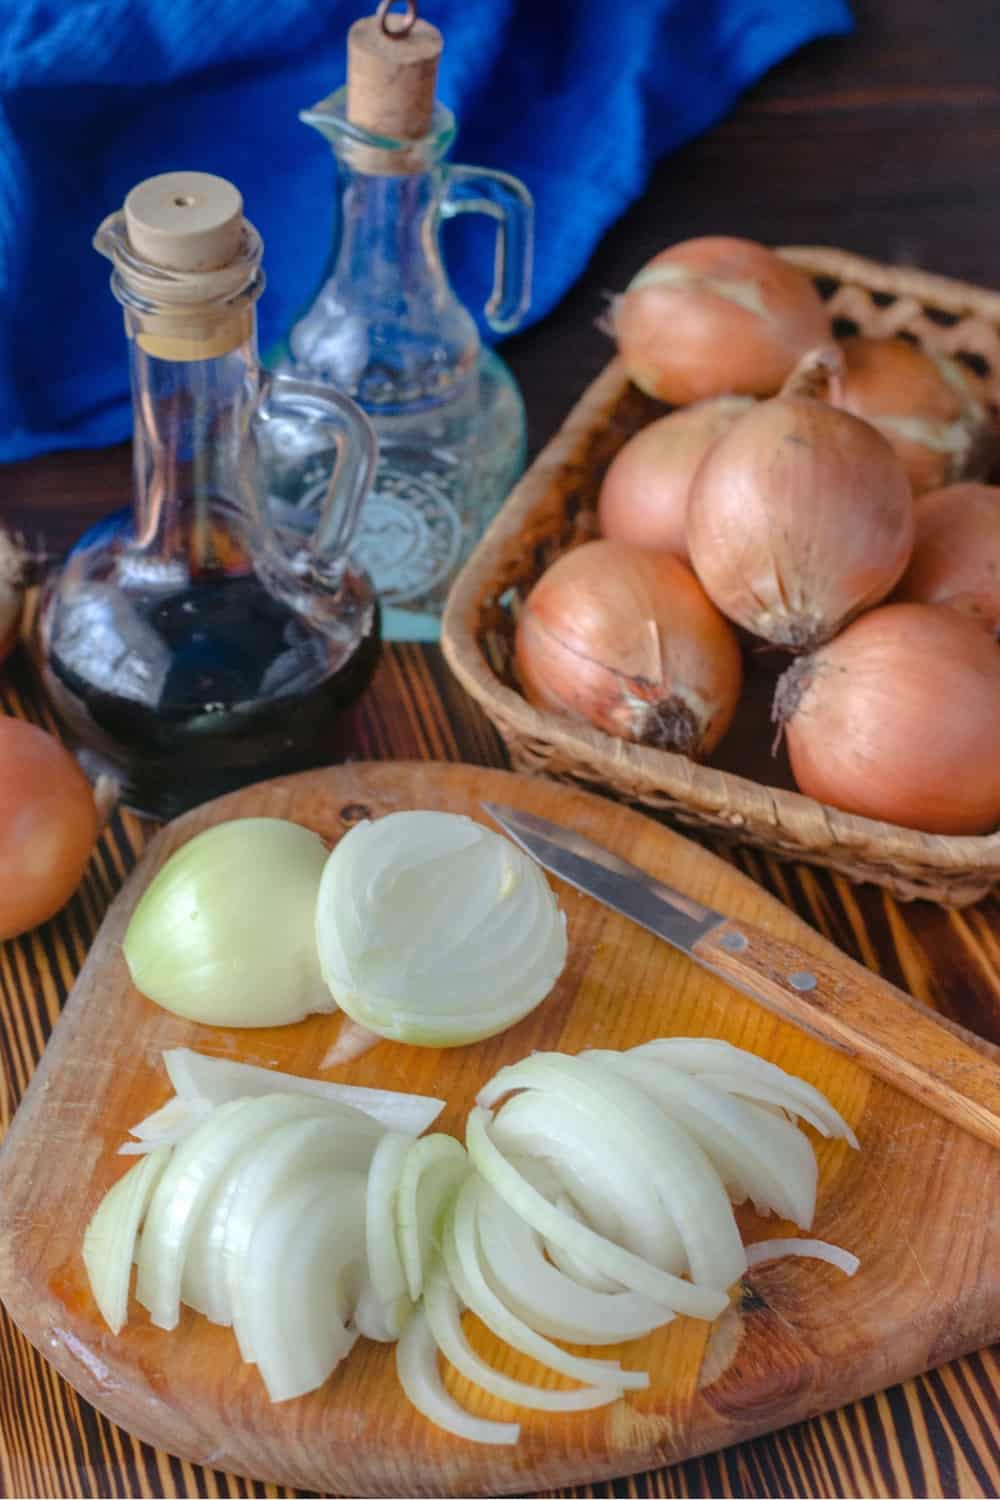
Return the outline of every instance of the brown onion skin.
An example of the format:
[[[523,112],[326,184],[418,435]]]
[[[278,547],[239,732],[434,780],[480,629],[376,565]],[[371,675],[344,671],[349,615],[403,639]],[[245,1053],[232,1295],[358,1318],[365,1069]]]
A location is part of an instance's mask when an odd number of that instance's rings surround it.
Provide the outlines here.
[[[705,237],[678,243],[655,256],[636,276],[614,306],[613,323],[619,351],[630,379],[646,393],[674,406],[722,394],[770,395],[776,392],[803,354],[830,339],[830,320],[809,277],[760,243],[729,237]],[[684,278],[674,284],[655,280],[666,274]],[[733,291],[754,304],[748,307],[733,297]]]
[[[686,561],[688,557],[686,533],[686,513],[689,490],[696,470],[710,447],[753,405],[752,397],[720,396],[670,413],[644,427],[619,450],[606,472],[598,500],[598,521],[602,536],[655,550],[668,551]]]
[[[669,553],[656,553],[612,540],[588,542],[556,560],[531,590],[518,621],[515,654],[517,673],[526,698],[536,707],[588,723],[613,736],[701,758],[714,750],[731,722],[742,686],[742,659],[734,631],[707,598],[690,569]]]
[[[714,445],[699,468],[691,487],[686,522],[690,561],[709,596],[728,617],[758,637],[795,651],[811,650],[837,633],[849,620],[890,593],[908,564],[913,542],[913,505],[908,478],[887,441],[871,426],[820,401],[802,396],[782,396],[756,405]]]
[[[983,629],[950,609],[925,604],[890,604],[865,614],[814,655],[794,663],[779,682],[774,715],[783,722],[795,784],[808,796],[850,813],[930,833],[961,835],[986,834],[1000,821],[1000,649]]]
[[[99,833],[100,817],[90,784],[68,750],[48,732],[23,720],[0,716],[0,939],[6,939],[30,929],[54,915],[77,889]]]
[[[966,477],[983,478],[997,451],[997,431],[993,415],[975,391],[973,378],[954,360],[930,355],[904,339],[877,340],[860,336],[843,340],[844,372],[831,388],[830,399],[836,405],[877,426],[891,444],[907,471],[915,497]],[[906,426],[915,422],[925,427],[928,441],[923,441]],[[934,445],[946,442],[948,452]]]
[[[949,486],[923,495],[914,503],[915,542],[911,561],[894,595],[895,600],[944,605],[972,618],[1000,639],[1000,486],[968,483]]]

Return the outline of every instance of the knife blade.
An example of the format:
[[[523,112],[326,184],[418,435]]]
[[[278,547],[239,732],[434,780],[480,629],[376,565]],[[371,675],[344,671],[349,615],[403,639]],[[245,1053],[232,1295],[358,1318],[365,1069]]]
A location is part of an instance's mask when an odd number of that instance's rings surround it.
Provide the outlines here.
[[[745,920],[734,920],[705,906],[584,835],[528,812],[484,802],[481,807],[529,856],[554,875],[661,938],[765,1007],[855,1058],[873,1074],[996,1148],[1000,1145],[1000,1050],[942,1017],[836,949],[829,957],[813,954]]]

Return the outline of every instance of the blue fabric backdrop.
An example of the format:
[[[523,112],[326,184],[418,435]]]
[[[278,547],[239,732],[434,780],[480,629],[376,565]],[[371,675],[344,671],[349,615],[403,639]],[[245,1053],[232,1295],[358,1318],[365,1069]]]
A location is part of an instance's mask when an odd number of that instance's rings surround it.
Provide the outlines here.
[[[157,172],[187,167],[215,172],[235,180],[265,241],[268,290],[259,306],[262,348],[278,337],[318,286],[330,237],[333,170],[328,147],[296,114],[343,82],[346,29],[367,7],[363,0],[0,0],[0,461],[56,448],[117,442],[130,430],[126,360],[119,311],[107,288],[107,263],[90,248],[92,230],[138,180]],[[461,120],[454,159],[504,168],[527,181],[537,205],[536,275],[531,319],[544,315],[579,274],[601,234],[638,194],[656,158],[719,119],[743,90],[783,56],[812,37],[850,29],[845,0],[509,0],[425,0],[421,12],[446,32],[439,94]],[[461,294],[481,302],[491,268],[462,262],[461,252],[449,261]]]

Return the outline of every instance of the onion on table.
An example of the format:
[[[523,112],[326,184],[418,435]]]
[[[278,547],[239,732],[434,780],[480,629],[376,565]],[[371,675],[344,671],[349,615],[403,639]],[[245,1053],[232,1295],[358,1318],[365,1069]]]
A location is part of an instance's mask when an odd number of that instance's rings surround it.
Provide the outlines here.
[[[1000,647],[980,625],[940,605],[897,603],[863,614],[835,639],[792,665],[779,681],[773,712],[783,726],[794,778],[801,792],[845,811],[929,833],[964,835],[986,834],[1000,824]]]
[[[623,295],[615,299],[611,319],[620,354],[630,379],[647,394],[674,406],[721,394],[773,395],[806,352],[830,339],[830,321],[810,277],[772,251],[752,241],[730,237],[703,237],[679,243],[654,256],[634,277]]]
[[[0,715],[0,941],[28,931],[54,915],[68,900],[81,881],[106,814],[106,787],[101,787],[97,795],[70,752],[50,734],[28,721]]]
[[[997,454],[1000,435],[995,415],[976,386],[974,377],[953,359],[928,353],[903,338],[881,340],[859,336],[842,341],[844,367],[832,380],[828,397],[835,405],[873,424],[889,441],[906,470],[915,496],[965,478],[984,478]]]
[[[982,623],[994,636],[1000,636],[1000,486],[971,483],[950,486],[923,495],[914,503],[915,539],[912,559],[894,595],[895,600],[946,605]]]
[[[557,559],[532,588],[518,621],[515,648],[516,669],[527,699],[537,707],[580,720],[617,737],[702,758],[718,744],[732,719],[741,688],[742,664],[736,636],[686,565],[669,553],[649,551],[620,542],[601,540],[584,544]]]
[[[913,543],[913,504],[907,475],[887,440],[867,423],[818,399],[842,363],[835,345],[808,354],[776,397],[753,406],[709,451],[693,481],[687,512],[687,535],[692,565],[707,593],[722,612],[756,636],[795,651],[810,651],[836,634],[850,620],[888,595],[907,566]]]
[[[629,440],[612,460],[602,484],[598,504],[599,529],[604,537],[656,550],[668,551],[687,562],[686,511],[692,479],[707,451],[753,403],[753,397],[718,396],[671,413],[652,422]]]

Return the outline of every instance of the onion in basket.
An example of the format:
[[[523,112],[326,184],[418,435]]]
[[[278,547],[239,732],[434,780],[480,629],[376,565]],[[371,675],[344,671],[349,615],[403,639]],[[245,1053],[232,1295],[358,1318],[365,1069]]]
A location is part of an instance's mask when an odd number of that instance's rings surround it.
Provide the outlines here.
[[[899,603],[868,612],[818,652],[795,663],[778,682],[774,713],[784,726],[793,774],[800,791],[845,811],[934,834],[986,834],[1000,821],[1000,648],[981,626],[942,606]]]
[[[840,367],[840,352],[831,345],[807,355],[778,396],[751,409],[711,449],[695,476],[688,505],[687,528],[692,565],[711,599],[727,616],[754,634],[792,650],[809,650],[832,637],[846,622],[890,593],[908,563],[913,541],[913,504],[907,475],[886,439],[870,425],[816,398]]]
[[[875,425],[888,440],[907,471],[915,496],[961,479],[985,477],[997,452],[998,432],[994,414],[975,390],[974,379],[956,360],[930,354],[902,338],[879,340],[859,336],[843,341],[844,369],[832,383],[829,398],[839,407]]]
[[[614,736],[700,758],[716,747],[729,725],[741,690],[741,654],[734,634],[684,563],[667,553],[650,552],[624,543],[602,540],[588,543],[558,558],[531,590],[519,619],[516,640],[516,668],[527,699],[536,706],[589,723]]]
[[[689,490],[696,471],[707,451],[753,403],[750,397],[720,396],[668,414],[640,430],[614,457],[602,484],[597,508],[602,536],[655,550],[669,551],[687,562],[686,513]]]
[[[648,394],[675,406],[725,393],[772,395],[806,351],[830,340],[830,321],[809,276],[760,244],[732,237],[705,237],[679,243],[655,256],[632,280],[624,295],[615,300],[612,319],[619,350],[631,380]]]
[[[911,561],[894,596],[896,600],[946,605],[980,622],[996,636],[1000,636],[1000,486],[970,483],[950,486],[921,496],[915,504],[915,542]]]

